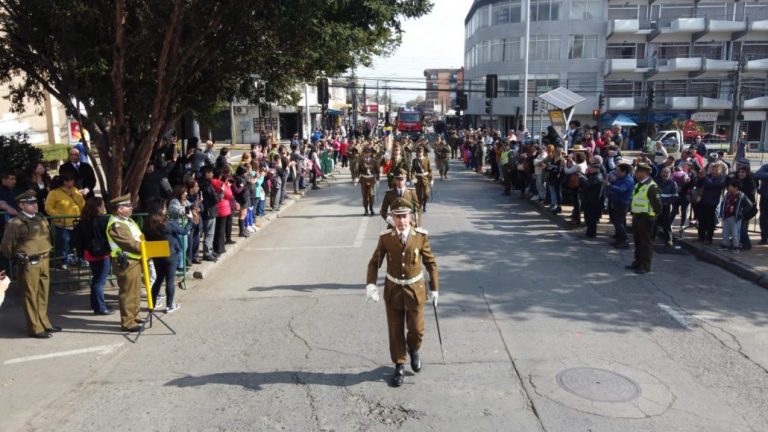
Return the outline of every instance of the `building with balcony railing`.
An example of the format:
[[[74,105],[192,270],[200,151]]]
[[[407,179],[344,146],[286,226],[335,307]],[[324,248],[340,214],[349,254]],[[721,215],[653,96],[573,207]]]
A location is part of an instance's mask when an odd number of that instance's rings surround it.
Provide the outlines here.
[[[484,82],[486,74],[497,74],[499,78],[499,98],[494,101],[493,111],[496,127],[507,129],[515,125],[515,116],[533,97],[559,86],[564,86],[588,99],[576,108],[576,118],[587,124],[595,124],[591,111],[597,108],[600,93],[605,97],[601,120],[604,124],[620,112],[639,122],[647,118],[657,124],[675,119],[706,118],[712,120],[706,126],[721,133],[729,133],[732,108],[737,105],[742,129],[747,131],[750,142],[765,142],[768,134],[766,118],[768,107],[768,0],[718,2],[706,0],[526,0],[475,0],[465,20],[465,89],[471,90],[468,114],[475,116],[475,124],[486,124]],[[535,133],[548,125],[547,115],[531,114],[529,108],[528,128]],[[529,45],[529,80],[524,85],[523,47]],[[740,74],[740,100],[734,104],[736,74]],[[525,42],[525,20],[530,18],[530,40]],[[648,104],[648,89],[654,89],[654,106]],[[523,100],[523,85],[528,86],[528,100]]]
[[[444,114],[449,110],[454,108],[456,91],[463,78],[463,69],[427,69],[423,71],[426,82],[426,95],[424,103],[428,110],[435,111],[435,107],[439,107],[439,113]]]

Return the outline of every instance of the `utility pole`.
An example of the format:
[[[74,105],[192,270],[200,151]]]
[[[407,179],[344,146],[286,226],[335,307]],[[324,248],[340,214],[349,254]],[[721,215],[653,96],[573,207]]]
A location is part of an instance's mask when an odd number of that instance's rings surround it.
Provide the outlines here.
[[[741,78],[746,62],[743,55],[743,41],[740,46],[739,58],[737,68],[734,77],[734,89],[732,95],[731,124],[731,139],[730,152],[735,154],[736,148],[736,144],[739,138],[739,119],[741,112],[742,103],[741,102],[742,95],[741,88]]]
[[[353,111],[351,128],[352,132],[356,132],[357,125],[358,109],[357,93],[356,82],[356,66],[352,72],[352,109]]]
[[[528,109],[528,91],[529,69],[530,30],[530,0],[523,0],[522,4],[524,13],[525,27],[524,65],[523,94],[523,105],[522,128],[524,131],[527,127],[526,125]]]

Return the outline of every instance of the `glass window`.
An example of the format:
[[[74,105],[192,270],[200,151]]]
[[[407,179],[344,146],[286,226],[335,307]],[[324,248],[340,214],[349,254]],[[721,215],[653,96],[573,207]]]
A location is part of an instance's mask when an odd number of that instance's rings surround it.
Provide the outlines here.
[[[612,5],[608,7],[608,20],[621,19],[639,19],[641,15],[638,5],[628,6],[616,6]]]
[[[569,59],[580,59],[597,58],[597,43],[598,39],[597,35],[571,35],[571,44],[569,52]]]
[[[724,20],[730,18],[727,12],[727,5],[723,3],[717,4],[699,4],[696,9],[696,17],[710,18],[716,20]]]
[[[511,23],[517,23],[521,22],[521,4],[519,0],[515,0],[513,1],[505,1],[494,3],[492,7],[491,18],[492,25]]]
[[[489,5],[477,9],[476,14],[478,18],[478,23],[477,28],[481,28],[489,26],[490,22],[490,16],[491,6]]]
[[[521,53],[520,42],[520,38],[514,39],[504,39],[504,61],[513,61],[522,59]]]
[[[603,2],[599,0],[574,0],[571,5],[571,9],[570,18],[578,20],[601,19],[603,15],[602,11],[603,9]]]
[[[642,88],[642,82],[638,81],[607,81],[604,82],[604,95],[607,97],[635,97],[643,95]]]
[[[503,97],[518,97],[520,93],[520,81],[518,77],[508,76],[499,76],[498,87],[499,95]]]
[[[764,20],[768,19],[768,4],[764,3],[757,3],[755,4],[745,3],[745,12],[751,21],[755,21]]]
[[[621,43],[617,44],[606,44],[606,59],[641,59],[645,57],[645,44],[643,43],[635,44],[637,43]]]
[[[718,60],[723,59],[724,45],[721,41],[720,43],[700,44],[696,43],[693,47],[693,57],[703,57],[707,59]]]
[[[559,87],[559,78],[536,78],[528,81],[528,93],[533,95],[545,93]]]
[[[686,43],[669,43],[667,44],[660,44],[657,49],[657,58],[662,59],[687,58],[689,57],[690,44]]]
[[[743,55],[747,60],[762,59],[768,58],[768,42],[743,42]],[[739,53],[741,50],[736,43],[734,44],[733,53],[734,60],[738,60]]]
[[[531,0],[530,7],[530,16],[531,21],[555,21],[559,19],[559,13],[560,3],[555,0]]]
[[[495,40],[491,41],[490,56],[490,62],[504,62],[504,40]]]
[[[531,60],[547,60],[560,59],[561,36],[557,35],[532,35],[531,37],[529,49],[529,55]]]

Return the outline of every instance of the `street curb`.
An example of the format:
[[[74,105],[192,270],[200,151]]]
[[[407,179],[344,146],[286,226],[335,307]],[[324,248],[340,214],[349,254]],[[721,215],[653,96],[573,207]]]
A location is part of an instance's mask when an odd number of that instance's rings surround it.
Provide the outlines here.
[[[198,268],[188,273],[187,281],[201,280],[205,279],[207,274],[223,263],[227,261],[246,245],[259,236],[260,233],[273,222],[283,213],[297,202],[306,196],[311,188],[307,188],[304,192],[304,195],[296,195],[289,193],[290,197],[285,203],[281,205],[279,212],[271,212],[262,218],[260,224],[260,230],[251,234],[248,238],[239,237],[235,244],[230,246],[226,253],[220,256],[216,262],[204,262],[196,266]],[[322,189],[329,187],[325,185]],[[330,181],[330,183],[335,183],[335,181]]]
[[[764,288],[768,288],[768,274],[758,271],[751,267],[742,263],[735,258],[724,256],[715,251],[697,244],[688,240],[678,240],[678,243],[699,259],[718,266],[744,279],[757,284]]]

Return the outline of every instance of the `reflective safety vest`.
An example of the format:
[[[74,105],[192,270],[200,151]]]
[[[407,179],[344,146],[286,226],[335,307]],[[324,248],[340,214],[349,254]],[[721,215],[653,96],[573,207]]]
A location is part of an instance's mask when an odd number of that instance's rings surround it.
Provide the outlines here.
[[[500,160],[500,164],[503,166],[507,164],[511,155],[512,155],[512,151],[510,150],[506,151],[504,151],[501,153]]]
[[[651,186],[657,186],[653,180],[650,180],[643,184],[637,186],[636,185],[631,204],[631,213],[636,214],[647,214],[651,217],[655,217],[656,215],[653,208],[650,203],[649,193]]]
[[[114,258],[121,252],[123,251],[114,241],[110,234],[110,230],[113,225],[118,222],[121,222],[125,224],[129,227],[131,233],[135,240],[140,241],[143,235],[139,227],[131,218],[125,219],[120,218],[114,215],[111,215],[107,225],[107,238],[111,251],[110,255]],[[125,254],[130,258],[140,260],[142,255],[126,251]]]

